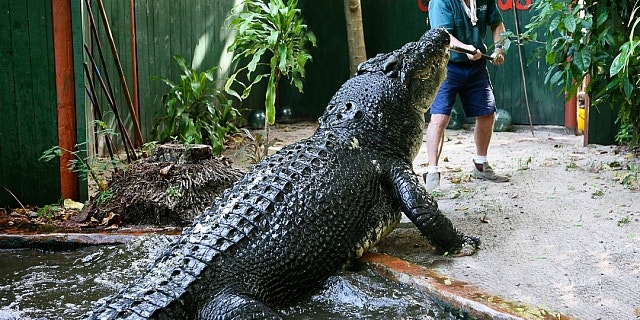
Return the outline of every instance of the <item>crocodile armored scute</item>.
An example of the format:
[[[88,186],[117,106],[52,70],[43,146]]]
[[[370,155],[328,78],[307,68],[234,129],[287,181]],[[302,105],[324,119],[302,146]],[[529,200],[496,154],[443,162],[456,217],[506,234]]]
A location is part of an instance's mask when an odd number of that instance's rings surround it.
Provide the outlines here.
[[[285,147],[256,164],[237,182],[228,189],[171,244],[132,285],[99,302],[88,318],[95,319],[281,319],[278,309],[295,303],[317,291],[328,277],[361,256],[364,252],[396,227],[403,212],[440,252],[471,254],[478,247],[478,239],[460,233],[439,210],[436,202],[420,183],[412,167],[412,162],[420,148],[424,126],[424,115],[446,73],[450,35],[445,30],[431,30],[419,39],[391,52],[377,56],[361,64],[356,74],[344,83],[329,102],[313,136]]]

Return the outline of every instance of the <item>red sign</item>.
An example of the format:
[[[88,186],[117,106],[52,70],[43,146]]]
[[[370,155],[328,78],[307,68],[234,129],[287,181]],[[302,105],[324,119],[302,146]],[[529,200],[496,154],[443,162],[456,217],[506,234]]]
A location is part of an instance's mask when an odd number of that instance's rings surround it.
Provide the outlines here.
[[[496,0],[499,8],[504,11],[512,10],[515,4],[516,10],[529,10],[533,0]],[[418,9],[423,12],[428,12],[428,4],[429,0],[417,0]]]
[[[426,0],[426,2],[427,4],[424,3],[425,0],[417,0],[418,7],[420,11],[425,12],[429,11],[428,10],[428,1],[430,0]]]
[[[532,0],[497,0],[498,7],[502,10],[505,11],[514,9],[513,8],[515,2],[515,8],[518,10],[528,10],[532,4]]]

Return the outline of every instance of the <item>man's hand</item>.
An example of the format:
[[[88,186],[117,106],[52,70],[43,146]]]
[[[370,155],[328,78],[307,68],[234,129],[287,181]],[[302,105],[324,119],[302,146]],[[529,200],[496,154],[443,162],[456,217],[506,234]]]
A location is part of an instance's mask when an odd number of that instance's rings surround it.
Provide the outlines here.
[[[466,53],[468,59],[474,61],[478,60],[482,58],[482,52],[478,49],[472,46],[471,45],[469,51],[472,51],[476,53],[472,54]]]
[[[500,65],[504,63],[504,51],[502,47],[500,46],[495,49],[491,56],[493,59],[491,60],[494,65]]]

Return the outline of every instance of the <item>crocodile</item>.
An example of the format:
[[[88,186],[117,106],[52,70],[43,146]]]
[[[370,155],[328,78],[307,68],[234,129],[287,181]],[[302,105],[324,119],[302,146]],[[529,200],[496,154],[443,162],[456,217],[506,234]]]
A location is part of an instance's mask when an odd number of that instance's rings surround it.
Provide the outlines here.
[[[397,226],[403,212],[440,253],[472,255],[479,245],[479,238],[462,234],[438,208],[437,203],[420,183],[411,165],[420,148],[425,123],[424,114],[445,76],[450,35],[443,29],[434,29],[394,51],[376,56],[360,64],[357,72],[340,87],[328,104],[313,135],[285,147],[256,164],[237,182],[219,196],[150,266],[148,270],[128,287],[116,294],[101,300],[89,315],[89,319],[280,319],[284,316],[276,310],[292,305],[318,291],[329,277],[354,261]]]

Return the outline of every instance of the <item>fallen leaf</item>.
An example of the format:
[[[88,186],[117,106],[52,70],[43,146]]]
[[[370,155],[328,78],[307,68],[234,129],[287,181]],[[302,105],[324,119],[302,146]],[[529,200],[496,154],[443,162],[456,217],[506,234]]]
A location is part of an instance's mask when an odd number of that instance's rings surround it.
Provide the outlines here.
[[[167,175],[171,169],[173,165],[174,164],[170,164],[160,170],[160,175],[163,177]]]
[[[72,210],[82,210],[84,206],[84,204],[79,202],[77,202],[71,199],[65,199],[63,202],[63,204],[64,208]]]
[[[108,226],[113,225],[117,225],[121,224],[121,218],[119,214],[115,214],[112,212],[110,212],[108,216],[104,218],[101,224],[102,225]]]

